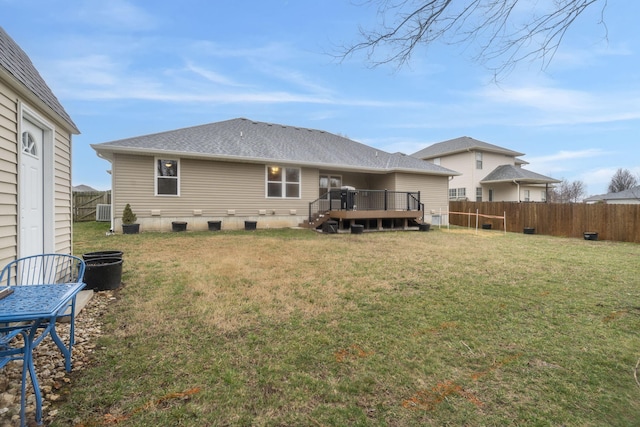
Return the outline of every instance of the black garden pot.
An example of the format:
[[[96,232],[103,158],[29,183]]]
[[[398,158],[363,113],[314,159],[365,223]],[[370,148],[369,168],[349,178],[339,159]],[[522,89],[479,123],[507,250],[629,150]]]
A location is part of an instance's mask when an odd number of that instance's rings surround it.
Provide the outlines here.
[[[187,229],[187,222],[177,221],[173,221],[172,224],[172,231],[177,232],[186,231]]]
[[[535,228],[531,227],[524,227],[523,232],[525,234],[535,234]]]
[[[482,224],[482,229],[490,229],[492,228],[492,224],[490,223],[486,223],[488,224]]]
[[[584,239],[586,240],[590,240],[597,241],[598,239],[598,233],[596,232],[584,232]]]
[[[137,224],[122,224],[123,235],[124,234],[138,234],[139,232],[140,224],[135,223]]]
[[[428,223],[421,223],[423,224],[419,224],[419,230],[422,231],[429,231],[430,229],[430,224]]]
[[[91,252],[83,254],[82,257],[85,261],[98,258],[115,258],[122,259],[123,253],[122,251],[114,250],[106,250],[108,251],[103,251]]]
[[[85,261],[86,268],[83,281],[86,285],[85,289],[99,291],[116,289],[121,285],[121,281],[123,258],[112,257],[110,258],[93,258]]]
[[[350,227],[351,229],[351,234],[362,234],[364,229],[364,227],[363,225],[355,224]]]

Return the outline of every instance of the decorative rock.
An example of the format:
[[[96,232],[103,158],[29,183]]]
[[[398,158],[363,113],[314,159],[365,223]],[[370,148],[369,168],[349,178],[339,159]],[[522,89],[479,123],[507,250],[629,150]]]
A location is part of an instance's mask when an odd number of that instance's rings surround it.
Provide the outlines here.
[[[47,336],[34,351],[34,363],[40,387],[43,394],[43,419],[45,425],[49,425],[57,414],[57,409],[53,409],[51,403],[61,400],[61,393],[56,392],[66,384],[70,384],[71,380],[65,370],[64,365],[64,357],[51,338]],[[73,347],[72,363],[74,372],[81,370],[90,363],[90,355],[96,347],[95,341],[102,333],[101,314],[108,303],[116,299],[112,291],[94,292],[93,297],[76,317],[75,330],[75,343]],[[22,370],[22,361],[12,361],[0,370],[0,427],[18,425],[20,420],[20,386]],[[34,420],[35,414],[35,399],[31,382],[28,380],[26,415],[28,424]],[[69,323],[59,323],[56,328],[64,342],[68,342],[69,330]]]

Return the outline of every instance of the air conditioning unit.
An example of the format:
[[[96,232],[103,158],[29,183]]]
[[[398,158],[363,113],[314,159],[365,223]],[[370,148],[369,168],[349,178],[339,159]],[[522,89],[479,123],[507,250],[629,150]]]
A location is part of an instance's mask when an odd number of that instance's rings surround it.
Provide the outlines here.
[[[110,222],[111,220],[111,205],[109,204],[97,204],[96,207],[96,221],[99,222]]]

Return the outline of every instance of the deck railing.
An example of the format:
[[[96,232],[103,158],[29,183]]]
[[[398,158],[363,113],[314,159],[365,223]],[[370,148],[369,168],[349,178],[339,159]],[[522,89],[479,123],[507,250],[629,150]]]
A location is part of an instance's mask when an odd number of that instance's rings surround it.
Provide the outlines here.
[[[420,202],[420,192],[404,192],[384,190],[341,189],[339,190],[332,190],[324,194],[319,198],[309,204],[309,222],[319,215],[332,211],[420,211],[424,214],[424,204]]]

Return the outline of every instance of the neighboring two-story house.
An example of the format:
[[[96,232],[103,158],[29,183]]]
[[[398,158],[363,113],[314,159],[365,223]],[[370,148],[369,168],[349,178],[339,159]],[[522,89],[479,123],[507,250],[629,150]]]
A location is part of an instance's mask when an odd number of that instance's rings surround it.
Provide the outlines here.
[[[449,200],[492,201],[546,202],[549,186],[562,181],[521,168],[528,162],[517,158],[525,154],[464,136],[437,143],[416,152],[412,156],[461,173],[461,175],[452,177],[449,183]]]

